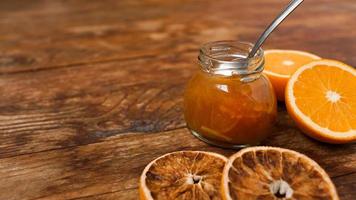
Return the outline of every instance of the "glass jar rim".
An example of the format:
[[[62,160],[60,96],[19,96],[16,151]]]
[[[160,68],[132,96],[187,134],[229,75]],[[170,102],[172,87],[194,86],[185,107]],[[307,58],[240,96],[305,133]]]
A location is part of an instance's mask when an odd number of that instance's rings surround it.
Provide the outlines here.
[[[200,64],[204,70],[209,72],[213,71],[222,70],[230,70],[234,71],[234,74],[239,74],[246,75],[251,74],[258,73],[262,72],[264,63],[264,52],[262,48],[259,49],[255,55],[251,58],[247,58],[249,53],[253,47],[253,43],[230,40],[224,40],[222,41],[215,41],[206,43],[202,45],[200,49],[200,53],[198,57]]]

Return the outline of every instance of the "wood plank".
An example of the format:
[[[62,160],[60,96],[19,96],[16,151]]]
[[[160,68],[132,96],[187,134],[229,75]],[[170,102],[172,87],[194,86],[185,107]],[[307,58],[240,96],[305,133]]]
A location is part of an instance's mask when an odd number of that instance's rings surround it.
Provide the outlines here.
[[[0,122],[1,132],[0,136],[2,143],[0,147],[0,157],[8,157],[17,155],[63,148],[99,142],[108,137],[121,134],[130,131],[134,131],[150,133],[178,128],[186,126],[182,114],[182,95],[185,84],[196,66],[189,64],[194,62],[195,52],[171,57],[163,56],[158,58],[152,57],[120,63],[116,62],[38,72],[29,76],[25,73],[4,77],[1,82],[4,94],[0,103]],[[268,140],[265,144],[270,145],[278,144],[283,147],[290,148],[296,143],[304,144],[306,140],[321,151],[315,153],[323,157],[330,152],[333,156],[342,151],[342,147],[351,152],[356,150],[354,146],[342,146],[324,145],[304,138],[288,116],[284,108],[280,106],[279,117],[275,132],[277,136]],[[305,151],[307,147],[299,146],[299,151]],[[141,71],[133,76],[126,76],[137,71]],[[316,148],[310,148],[310,154],[314,153]],[[330,162],[336,169],[339,164]],[[331,153],[328,149],[333,149]]]
[[[118,192],[126,195],[130,200],[136,193],[138,178],[145,165],[155,158],[165,153],[180,150],[207,150],[221,153],[227,156],[231,155],[234,151],[211,147],[195,138],[185,128],[172,131],[152,134],[133,133],[109,137],[101,142],[78,147],[56,150],[0,159],[0,188],[0,199],[69,199],[95,195],[105,193]],[[355,151],[355,145],[347,145],[331,148],[327,145],[314,142],[294,131],[290,131],[277,134],[269,139],[268,145],[283,146],[288,145],[288,148],[298,150],[316,160],[332,177],[346,174],[355,173],[356,160]],[[353,184],[355,180],[346,176],[344,184],[339,181],[341,191],[346,194],[352,194],[351,188],[347,183]],[[277,140],[278,137],[291,139],[287,144],[285,140]],[[289,134],[295,135],[295,141]]]
[[[0,185],[0,199],[67,199],[101,193],[127,189],[137,187],[137,177],[144,165],[157,155],[177,150],[188,149],[215,149],[197,140],[193,140],[192,136],[185,131],[180,130],[159,134],[146,135],[144,134],[131,134],[123,136],[122,135],[108,138],[105,142],[76,148],[71,148],[22,156],[11,158],[0,159],[0,175],[2,182]]]
[[[156,132],[183,127],[185,123],[182,116],[182,95],[185,84],[194,70],[199,69],[195,63],[195,53],[186,53],[180,55],[143,58],[124,62],[115,62],[58,69],[38,72],[30,75],[26,73],[9,76],[5,76],[0,79],[0,139],[2,143],[0,147],[0,157],[4,157],[33,152],[43,151],[55,148],[60,148],[91,143],[95,142],[110,136],[130,131],[149,132]]]
[[[65,3],[53,3],[46,1],[29,6],[24,4],[18,8],[0,14],[0,23],[2,27],[0,34],[0,73],[10,73],[37,70],[43,68],[60,67],[68,65],[98,62],[164,54],[173,54],[190,50],[197,50],[201,43],[214,40],[231,39],[245,40],[253,42],[257,36],[284,4],[276,0],[272,0],[261,3],[260,1],[226,1],[195,1],[191,3],[182,3],[178,1],[171,1],[167,4],[162,1],[145,1],[139,4],[128,1],[110,1],[106,3],[96,3],[89,5],[83,1],[69,1]],[[355,33],[348,31],[356,28],[352,20],[356,17],[355,6],[348,0],[341,0],[337,2],[328,2],[327,6],[317,1],[308,1],[276,32],[272,35],[265,47],[270,48],[287,48],[307,50],[314,52],[322,56],[343,60],[356,66],[356,59],[352,54],[356,49],[354,44],[356,40]],[[1,1],[5,8],[14,7],[7,1]],[[329,16],[333,16],[333,20],[329,20]],[[269,8],[262,10],[256,8]]]
[[[70,147],[100,142],[106,138],[128,132],[154,133],[184,127],[185,123],[182,114],[182,96],[185,84],[197,66],[193,64],[195,59],[195,53],[186,53],[173,56],[150,57],[118,63],[114,62],[68,68],[62,68],[38,72],[30,75],[26,73],[3,77],[0,81],[0,85],[2,89],[0,107],[0,138],[2,142],[0,146],[0,158]],[[305,140],[322,150],[316,154],[330,152],[326,149],[335,149],[331,154],[336,155],[344,146],[326,146],[306,139],[300,133],[286,113],[285,108],[280,106],[279,117],[275,132],[280,134],[266,142],[267,146],[276,144],[289,148],[296,143],[304,144]],[[355,150],[353,146],[346,146],[345,150]],[[298,150],[304,151],[308,148],[302,146]],[[310,149],[311,155],[316,149]],[[338,164],[334,162],[333,166],[337,168]]]
[[[332,179],[338,191],[341,200],[342,199],[351,199],[349,200],[355,199],[356,195],[356,173],[354,173],[344,176],[336,177]]]

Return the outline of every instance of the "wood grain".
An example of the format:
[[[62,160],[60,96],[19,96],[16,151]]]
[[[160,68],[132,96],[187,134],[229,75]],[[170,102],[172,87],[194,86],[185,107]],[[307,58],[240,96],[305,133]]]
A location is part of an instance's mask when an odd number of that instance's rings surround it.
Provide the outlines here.
[[[137,194],[137,188],[138,178],[145,165],[158,156],[170,152],[180,150],[209,150],[229,156],[234,152],[212,147],[194,138],[186,128],[171,131],[153,134],[131,133],[109,137],[100,142],[83,146],[69,148],[0,159],[0,175],[2,179],[0,191],[13,191],[0,193],[0,199],[20,199],[24,197],[31,199],[69,199],[88,196],[88,198],[103,193],[117,193],[123,197],[134,198],[131,194]],[[336,177],[336,180],[343,180],[338,187],[340,194],[346,193],[356,181],[352,178],[348,179],[341,178],[343,174],[350,174],[345,178],[354,177],[356,160],[353,154],[355,150],[354,146],[342,146],[330,148],[326,145],[316,143],[300,135],[296,136],[297,140],[287,143],[283,140],[277,140],[278,137],[292,138],[289,134],[300,134],[295,132],[284,132],[283,135],[279,134],[270,138],[268,145],[281,146],[288,146],[288,148],[297,150],[308,155],[325,168],[331,177]],[[341,153],[344,159],[339,159]],[[315,151],[310,153],[311,148]]]
[[[3,142],[0,148],[0,157],[4,157],[47,150],[91,143],[98,141],[106,137],[131,131],[148,132],[157,132],[186,126],[182,114],[182,95],[185,83],[196,68],[195,63],[195,53],[186,53],[181,55],[150,57],[117,63],[117,62],[62,68],[37,72],[29,77],[28,73],[2,77],[0,84],[3,96],[0,105],[0,129],[3,133],[0,138]]]
[[[284,2],[277,0],[260,1],[256,0],[222,1],[203,0],[191,1],[133,0],[113,1],[60,0],[18,1],[2,0],[0,7],[0,200],[37,199],[137,199],[137,181],[142,170],[149,161],[165,153],[180,150],[210,150],[228,156],[235,152],[209,146],[196,139],[186,130],[182,112],[182,96],[186,82],[197,69],[196,58],[199,46],[206,41],[229,39],[238,39],[252,42],[280,9],[284,6]],[[310,51],[324,57],[338,59],[356,67],[356,34],[355,30],[356,4],[351,0],[330,1],[315,0],[306,2],[268,40],[265,48],[290,48]],[[304,136],[289,117],[284,106],[280,103],[277,123],[273,134],[262,145],[277,146],[296,150],[309,156],[320,164],[332,178],[342,199],[351,200],[356,199],[356,144],[332,145],[321,143]]]
[[[192,49],[197,50],[200,44],[207,41],[227,39],[237,39],[253,42],[269,21],[277,14],[284,4],[277,0],[271,0],[263,2],[255,0],[229,1],[204,1],[200,0],[192,2],[169,1],[169,3],[161,1],[108,1],[87,4],[85,0],[77,1],[46,1],[42,0],[30,6],[25,2],[12,5],[11,1],[1,1],[0,5],[4,10],[0,15],[1,34],[0,57],[0,73],[10,73],[71,65],[117,60],[162,54],[172,54]],[[356,28],[354,21],[356,17],[355,6],[350,0],[343,0],[335,2],[320,3],[319,1],[308,1],[275,32],[268,41],[266,47],[271,48],[291,48],[312,51],[322,56],[343,60],[355,65],[356,60],[355,56],[344,56],[356,50],[356,38],[349,32]]]

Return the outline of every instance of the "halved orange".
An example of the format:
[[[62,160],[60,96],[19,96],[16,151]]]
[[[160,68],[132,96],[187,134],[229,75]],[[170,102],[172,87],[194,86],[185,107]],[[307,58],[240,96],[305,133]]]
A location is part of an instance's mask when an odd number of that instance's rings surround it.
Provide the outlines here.
[[[321,60],[312,62],[298,69],[291,77],[286,88],[286,104],[288,112],[300,128],[307,134],[312,137],[321,141],[332,143],[344,143],[356,141],[356,70],[352,67],[338,61],[330,60]]]
[[[292,50],[265,50],[265,67],[264,72],[270,80],[273,86],[276,93],[277,99],[284,102],[284,94],[286,85],[291,75],[300,67],[313,61],[319,60],[320,58],[319,56],[306,52],[302,51]]]
[[[251,147],[242,150],[231,156],[224,169],[222,179],[222,184],[221,188],[222,198],[226,200],[278,200],[339,200],[335,187],[327,174],[316,162],[304,155],[291,150],[273,147]]]
[[[140,200],[165,200],[172,199],[189,200],[212,199],[217,200],[221,199],[220,191],[222,171],[227,160],[227,158],[219,154],[209,152],[197,151],[180,151],[166,154],[154,160],[146,166],[140,178]]]

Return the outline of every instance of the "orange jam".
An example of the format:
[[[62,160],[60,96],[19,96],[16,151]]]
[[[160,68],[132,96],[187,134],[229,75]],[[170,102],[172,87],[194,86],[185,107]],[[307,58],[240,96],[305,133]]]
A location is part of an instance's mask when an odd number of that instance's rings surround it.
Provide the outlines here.
[[[226,147],[239,147],[258,144],[270,134],[276,119],[277,109],[276,98],[269,80],[265,76],[261,74],[263,67],[263,60],[256,65],[249,68],[243,65],[234,65],[233,59],[229,59],[228,65],[221,65],[226,59],[221,57],[213,62],[204,62],[210,59],[215,58],[213,54],[205,58],[200,55],[199,59],[202,66],[201,70],[197,72],[189,82],[185,91],[184,100],[184,114],[187,125],[194,135],[206,142],[216,145]],[[230,44],[232,41],[226,41],[222,45]],[[219,50],[219,56],[224,53]],[[241,46],[241,43],[233,44]],[[209,67],[204,63],[210,63]],[[250,76],[253,78],[243,79]],[[209,45],[216,45],[214,42]],[[240,59],[235,62],[242,62]],[[220,65],[215,64],[220,61]],[[234,50],[242,51],[241,49]],[[261,59],[263,59],[263,53]]]

